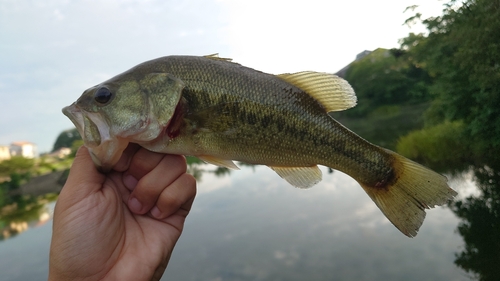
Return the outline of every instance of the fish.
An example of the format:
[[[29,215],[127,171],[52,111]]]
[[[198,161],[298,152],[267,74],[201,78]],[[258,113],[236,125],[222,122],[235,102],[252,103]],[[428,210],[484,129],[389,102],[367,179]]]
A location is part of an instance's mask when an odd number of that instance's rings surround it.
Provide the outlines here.
[[[108,172],[115,165],[129,143],[136,143],[148,150],[163,153],[195,156],[208,163],[232,169],[239,169],[234,161],[268,166],[291,185],[300,188],[308,188],[323,180],[319,164],[342,172],[355,179],[392,224],[407,237],[415,237],[426,216],[425,210],[445,204],[458,194],[447,185],[447,178],[394,152],[370,143],[336,121],[328,113],[353,108],[357,102],[355,92],[346,80],[329,73],[307,71],[274,75],[252,69],[213,54],[206,56],[166,56],[144,62],[110,79],[88,89],[73,103],[61,110],[74,123],[91,155],[94,163],[101,172]]]

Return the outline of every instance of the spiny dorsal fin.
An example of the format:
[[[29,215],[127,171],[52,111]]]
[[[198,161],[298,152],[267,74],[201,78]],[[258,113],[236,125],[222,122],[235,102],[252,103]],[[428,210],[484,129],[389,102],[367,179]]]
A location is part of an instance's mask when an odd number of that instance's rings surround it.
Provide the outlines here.
[[[219,57],[219,54],[217,53],[213,53],[215,54],[205,55],[204,57],[209,59],[222,61],[226,61],[230,62],[233,60],[230,58],[223,58]]]
[[[355,106],[357,100],[354,91],[347,81],[333,74],[306,71],[290,74],[289,73],[276,75],[289,83],[303,90],[323,105],[327,112],[344,110]]]
[[[203,161],[208,163],[222,167],[228,168],[229,169],[238,170],[240,169],[234,162],[230,160],[222,159],[212,156],[206,155],[198,155],[197,157]]]
[[[284,179],[289,183],[294,186],[300,188],[309,188],[321,181],[322,177],[322,173],[316,164],[315,166],[308,167],[278,167],[270,166],[270,168],[274,170],[278,175]]]

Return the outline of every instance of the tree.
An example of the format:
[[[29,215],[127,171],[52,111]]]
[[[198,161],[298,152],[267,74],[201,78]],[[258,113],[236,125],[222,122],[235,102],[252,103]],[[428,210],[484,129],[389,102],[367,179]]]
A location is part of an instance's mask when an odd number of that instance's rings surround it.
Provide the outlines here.
[[[76,128],[66,130],[60,133],[55,142],[52,151],[54,151],[60,148],[65,147],[71,148],[74,141],[82,139],[79,133]]]
[[[436,99],[428,115],[433,123],[449,120],[463,120],[466,125],[465,131],[466,137],[473,144],[472,148],[479,154],[485,156],[495,154],[491,151],[500,152],[500,84],[500,0],[465,0],[462,6],[457,7],[456,0],[451,0],[445,7],[442,16],[422,20],[429,32],[427,36],[413,34],[402,40],[402,49],[406,51],[409,60],[426,70],[433,79],[433,83],[429,91],[434,94]],[[408,21],[420,17],[417,15]]]
[[[26,158],[19,156],[15,156],[11,158],[0,162],[0,176],[10,176],[13,174],[19,174],[28,172],[34,167],[34,163],[35,163],[34,159]]]
[[[472,167],[478,187],[482,193],[478,196],[470,196],[462,200],[458,200],[451,205],[452,211],[462,220],[457,229],[465,243],[464,249],[456,255],[455,263],[466,271],[473,274],[479,280],[497,280],[500,273],[500,245],[497,240],[500,233],[500,164],[498,160],[500,147],[500,0],[465,0],[459,7],[456,0],[451,0],[446,5],[441,16],[422,20],[429,32],[427,36],[420,34],[411,34],[402,41],[402,49],[406,51],[407,58],[427,71],[433,80],[430,91],[436,98],[426,116],[432,125],[449,120],[461,122],[464,128],[462,133],[451,136],[461,142],[454,146],[463,146],[472,151],[475,159],[465,164],[477,164]],[[456,156],[456,149],[444,148],[451,155]],[[418,14],[408,21],[421,17]]]
[[[386,105],[392,105],[414,103],[418,103],[428,100],[428,86],[430,79],[426,72],[415,65],[404,56],[405,51],[397,49],[388,50],[386,49],[378,49],[359,60],[352,63],[349,67],[345,74],[345,79],[353,86],[359,101],[358,106],[348,111],[348,114],[363,115],[379,106]]]

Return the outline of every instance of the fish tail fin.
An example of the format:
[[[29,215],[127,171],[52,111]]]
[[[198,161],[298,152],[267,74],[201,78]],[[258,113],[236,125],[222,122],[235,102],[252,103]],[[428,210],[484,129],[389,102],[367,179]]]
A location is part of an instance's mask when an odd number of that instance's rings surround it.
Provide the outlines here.
[[[369,186],[359,183],[384,214],[394,226],[407,236],[415,237],[425,217],[425,209],[430,209],[437,205],[441,205],[445,204],[454,197],[457,193],[448,186],[446,177],[391,151],[387,151],[394,157],[394,180],[388,183],[383,187],[379,187]]]

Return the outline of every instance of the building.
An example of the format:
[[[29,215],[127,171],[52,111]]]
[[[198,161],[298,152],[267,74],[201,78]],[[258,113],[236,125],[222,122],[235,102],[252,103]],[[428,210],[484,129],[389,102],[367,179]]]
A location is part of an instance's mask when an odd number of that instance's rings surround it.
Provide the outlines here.
[[[16,156],[21,156],[27,158],[35,158],[39,157],[37,147],[35,144],[29,142],[23,141],[19,141],[21,142],[15,142],[11,144],[10,149],[10,155],[11,157]]]
[[[0,145],[0,161],[6,160],[11,158],[10,153],[10,148],[11,147],[7,146]]]
[[[66,147],[62,147],[48,154],[50,156],[58,158],[63,158],[71,154],[71,149]]]

